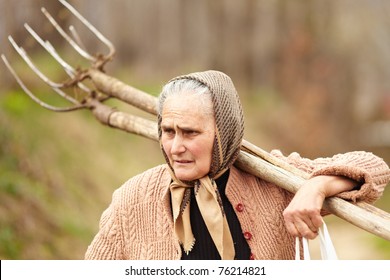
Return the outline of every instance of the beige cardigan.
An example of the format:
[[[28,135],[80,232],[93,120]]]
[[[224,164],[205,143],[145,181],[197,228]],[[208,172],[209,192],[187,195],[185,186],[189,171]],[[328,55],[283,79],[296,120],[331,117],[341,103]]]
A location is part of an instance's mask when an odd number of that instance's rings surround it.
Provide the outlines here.
[[[169,194],[169,186],[171,179],[166,165],[160,165],[130,179],[114,192],[112,202],[108,208],[103,212],[100,222],[100,229],[86,252],[85,259],[150,259],[177,260],[181,258],[181,248],[173,232],[173,224]],[[226,194],[234,208],[243,232],[251,238],[247,240],[255,259],[294,259],[294,239],[286,230],[282,213],[292,198],[292,194],[283,189],[242,171],[233,166],[226,187]],[[275,150],[272,154],[315,176],[320,174],[335,175],[343,175],[364,183],[360,189],[340,194],[339,196],[354,201],[360,200],[372,202],[379,198],[390,178],[390,170],[384,161],[370,153],[362,152],[354,152],[337,155],[332,158],[321,158],[314,160],[305,159],[294,153],[285,158],[279,151]]]

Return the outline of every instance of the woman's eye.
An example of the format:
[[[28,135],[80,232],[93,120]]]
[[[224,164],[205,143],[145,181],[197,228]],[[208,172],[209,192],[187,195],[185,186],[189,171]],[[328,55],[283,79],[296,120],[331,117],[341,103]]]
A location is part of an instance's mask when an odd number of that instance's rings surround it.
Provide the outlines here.
[[[170,129],[163,129],[163,133],[169,135],[173,135],[175,133],[174,130]]]
[[[198,134],[198,132],[197,131],[189,130],[190,131],[186,131],[185,134],[189,136],[194,136]]]

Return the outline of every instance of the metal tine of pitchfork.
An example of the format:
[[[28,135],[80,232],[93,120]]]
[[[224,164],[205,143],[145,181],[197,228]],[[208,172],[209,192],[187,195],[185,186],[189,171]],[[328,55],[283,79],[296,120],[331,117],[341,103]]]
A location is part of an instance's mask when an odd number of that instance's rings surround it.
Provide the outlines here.
[[[79,46],[80,46],[84,49],[86,49],[85,45],[82,42],[81,38],[77,32],[74,26],[72,25],[69,26],[69,31],[70,31],[74,39],[75,39]]]
[[[61,27],[46,9],[42,6],[41,10],[48,19],[49,21],[64,39],[84,58],[94,63],[97,69],[101,70],[105,63],[111,59],[115,53],[115,46],[104,36],[72,6],[64,0],[58,0],[73,14],[104,44],[108,47],[109,53],[105,56],[94,56],[87,52],[81,42],[80,38],[75,30],[74,26],[70,26],[69,28],[75,40],[72,39]],[[64,68],[68,75],[72,78],[76,78],[77,71],[58,55],[54,47],[48,41],[44,42],[34,30],[26,23],[25,27],[32,36],[55,58]],[[89,93],[93,92],[86,86],[80,82],[76,82],[77,86],[82,90]],[[51,83],[52,87],[61,87],[65,84],[59,84]],[[42,80],[48,81],[47,76]],[[32,69],[38,70],[36,67]],[[102,101],[108,98],[103,98]],[[45,75],[40,75],[41,77]]]
[[[111,41],[109,40],[100,32],[87,20],[71,5],[66,1],[64,0],[59,0],[62,4],[80,20],[91,32],[95,34],[95,35],[102,43],[106,45],[109,50],[109,53],[105,56],[106,60],[110,59],[114,56],[115,52],[115,48]]]
[[[46,75],[42,73],[29,57],[26,52],[22,47],[18,46],[10,35],[8,38],[12,45],[19,54],[33,71],[58,94],[75,105],[70,107],[63,108],[50,105],[40,99],[30,91],[17,74],[4,55],[1,55],[2,59],[7,67],[18,83],[31,99],[43,107],[50,110],[60,112],[66,112],[88,107],[89,105],[84,102],[79,101],[65,93],[61,88],[68,88],[72,86],[76,86],[81,90],[89,94],[93,94],[96,92],[77,80],[73,83],[57,83],[49,79]],[[44,7],[41,10],[50,22],[60,34],[82,57],[92,62],[97,69],[101,70],[105,63],[112,59],[112,58],[115,53],[115,49],[112,43],[104,36],[68,3],[64,0],[58,0],[84,24],[109,50],[108,54],[104,56],[94,56],[88,53],[82,45],[79,37],[73,26],[68,27],[77,42],[74,41],[59,25],[55,20],[47,11]],[[45,41],[27,24],[24,25],[27,30],[37,41],[40,45],[46,49],[59,64],[63,67],[65,71],[72,79],[76,79],[79,71],[75,69],[64,60],[61,57],[50,43],[49,41]],[[99,98],[99,101],[104,101],[110,97],[105,97],[103,98]]]
[[[83,57],[88,60],[94,62],[96,62],[97,58],[91,55],[76,43],[60,26],[56,21],[44,7],[42,7],[41,10],[43,14],[47,17],[50,22],[64,39]]]
[[[1,56],[4,62],[11,73],[27,95],[34,101],[46,109],[58,112],[67,112],[84,108],[88,107],[88,104],[79,101],[73,98],[59,88],[70,87],[64,83],[56,83],[52,81],[38,69],[29,57],[26,52],[22,47],[18,46],[10,35],[8,38],[11,44],[28,65],[36,74],[58,94],[62,97],[76,105],[74,106],[62,108],[50,105],[40,99],[29,90],[22,80],[17,74],[4,55]],[[64,68],[68,75],[73,78],[76,76],[76,71],[60,57],[51,44],[47,41],[45,42],[30,28],[29,33],[34,34],[33,36]],[[84,85],[80,81],[74,84],[89,94],[91,94],[93,91]],[[107,97],[103,98],[100,98],[99,101],[103,101],[109,98]]]
[[[23,90],[30,98],[41,106],[49,110],[59,112],[67,112],[72,111],[86,107],[86,104],[82,104],[78,103],[78,105],[62,108],[50,105],[44,102],[33,94],[27,87],[16,73],[16,72],[10,64],[6,58],[2,53],[1,57],[4,62],[6,66]]]
[[[29,57],[26,52],[22,47],[18,46],[11,36],[8,37],[8,38],[11,44],[14,48],[24,60],[33,71],[46,83],[57,93],[62,97],[71,102],[75,104],[76,104],[80,103],[75,99],[68,95],[59,88],[64,87],[64,83],[56,83],[52,81],[38,69]]]
[[[75,75],[76,71],[72,66],[65,62],[58,54],[50,43],[49,41],[45,41],[26,23],[25,22],[24,26],[26,29],[39,44],[44,48],[52,55],[54,59],[56,59],[58,63],[62,66],[69,76]]]
[[[27,24],[24,25],[28,32],[32,35],[34,39],[36,39],[41,46],[46,49],[59,64],[63,67],[65,71],[71,78],[75,78],[77,74],[77,71],[63,59],[61,57],[56,51],[49,41],[43,41],[43,39]],[[49,80],[46,76],[41,73],[42,74],[39,74],[40,70],[35,67],[33,68],[32,68],[42,79],[52,87],[55,88],[55,87],[60,88],[65,87],[65,83],[55,83]],[[82,90],[88,93],[92,93],[91,89],[86,86],[82,83],[80,82],[76,82],[77,86]],[[66,98],[68,97],[63,96]]]

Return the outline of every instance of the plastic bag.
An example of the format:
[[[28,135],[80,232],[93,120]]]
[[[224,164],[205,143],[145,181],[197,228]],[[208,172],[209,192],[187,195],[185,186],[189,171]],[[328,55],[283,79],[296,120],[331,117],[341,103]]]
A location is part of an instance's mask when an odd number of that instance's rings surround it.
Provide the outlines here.
[[[323,224],[319,229],[320,246],[321,258],[323,260],[337,260],[338,258],[337,254],[332,241],[329,234],[327,227],[325,223],[323,223]],[[305,260],[311,260],[308,241],[306,238],[302,238],[303,252],[304,261]],[[300,260],[300,238],[296,237],[295,247],[296,251],[295,256],[295,260]]]

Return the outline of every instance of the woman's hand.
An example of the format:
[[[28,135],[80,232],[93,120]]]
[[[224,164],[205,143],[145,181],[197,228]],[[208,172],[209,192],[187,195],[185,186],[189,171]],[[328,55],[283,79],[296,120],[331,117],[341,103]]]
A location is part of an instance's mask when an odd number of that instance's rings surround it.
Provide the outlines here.
[[[325,198],[335,195],[339,193],[353,189],[358,183],[351,179],[341,176],[331,176],[324,175],[313,177],[305,182],[299,189],[290,203],[283,213],[287,230],[294,236],[304,237],[310,239],[314,239],[318,234],[318,230],[323,222],[321,214],[320,214]]]

